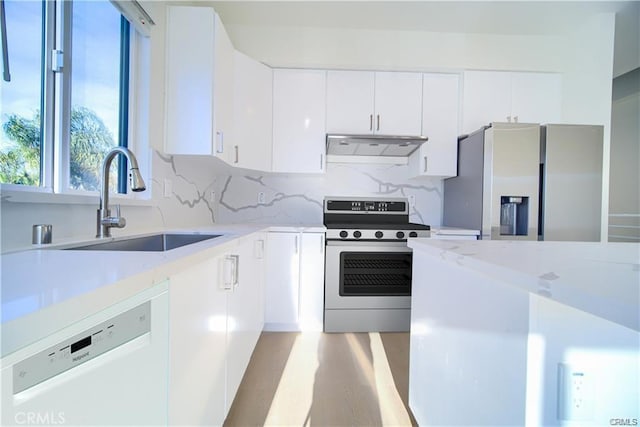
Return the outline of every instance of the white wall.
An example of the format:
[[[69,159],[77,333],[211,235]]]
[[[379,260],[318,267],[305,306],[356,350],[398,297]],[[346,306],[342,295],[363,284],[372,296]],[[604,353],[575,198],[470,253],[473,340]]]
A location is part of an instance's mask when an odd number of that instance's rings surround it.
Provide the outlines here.
[[[563,38],[558,36],[441,33],[418,31],[401,31],[327,28],[225,25],[237,49],[262,62],[275,67],[383,69],[397,70],[492,69],[545,71],[561,71],[563,66]]]
[[[640,67],[640,2],[636,1],[629,1],[621,11],[616,16],[615,48],[614,63],[614,77],[617,77]]]

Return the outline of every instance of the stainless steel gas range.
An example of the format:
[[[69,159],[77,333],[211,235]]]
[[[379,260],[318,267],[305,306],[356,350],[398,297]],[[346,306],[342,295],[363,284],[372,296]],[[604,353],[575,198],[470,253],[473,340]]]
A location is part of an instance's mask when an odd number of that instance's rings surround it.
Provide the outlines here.
[[[326,227],[325,297],[324,332],[341,332],[408,331],[410,324],[412,253],[406,242],[408,237],[430,237],[430,226],[409,223],[409,205],[407,199],[397,198],[382,199],[329,197],[324,199],[324,223]]]

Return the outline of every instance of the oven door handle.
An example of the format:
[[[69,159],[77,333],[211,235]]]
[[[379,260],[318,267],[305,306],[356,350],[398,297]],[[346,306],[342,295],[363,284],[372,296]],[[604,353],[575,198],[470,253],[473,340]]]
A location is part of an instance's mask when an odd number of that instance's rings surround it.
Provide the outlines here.
[[[377,247],[383,250],[386,248],[407,248],[410,252],[410,250],[407,246],[407,242],[397,241],[345,241],[326,239],[326,246],[349,247],[357,248],[360,247],[362,248],[367,247]]]

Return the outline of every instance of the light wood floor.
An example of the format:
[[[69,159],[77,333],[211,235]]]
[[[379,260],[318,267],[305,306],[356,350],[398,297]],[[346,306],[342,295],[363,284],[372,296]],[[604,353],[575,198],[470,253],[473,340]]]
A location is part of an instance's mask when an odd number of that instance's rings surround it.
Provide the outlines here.
[[[260,338],[224,425],[229,426],[383,426],[407,426],[416,425],[407,405],[408,385],[409,333],[349,333],[341,334],[264,332]]]

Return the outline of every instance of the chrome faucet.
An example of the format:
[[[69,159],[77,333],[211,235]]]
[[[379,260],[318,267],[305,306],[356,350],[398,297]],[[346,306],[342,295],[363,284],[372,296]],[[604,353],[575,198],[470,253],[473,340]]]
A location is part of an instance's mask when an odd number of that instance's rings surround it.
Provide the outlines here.
[[[102,186],[101,191],[100,206],[97,212],[97,238],[111,237],[111,227],[122,228],[126,225],[126,219],[120,216],[120,207],[116,205],[116,215],[112,217],[109,205],[109,169],[114,158],[119,154],[126,156],[130,166],[129,175],[131,190],[135,192],[140,192],[145,190],[146,186],[142,177],[139,171],[137,160],[134,154],[128,149],[124,147],[115,147],[107,153],[104,159],[102,167]]]

